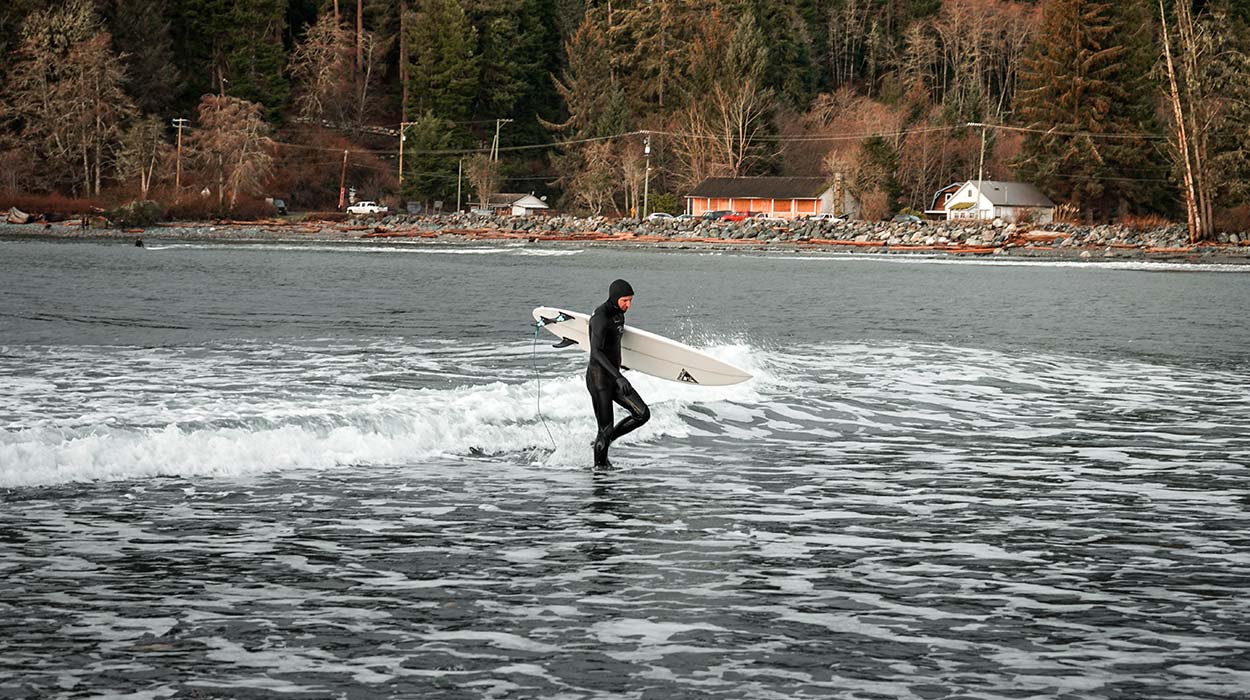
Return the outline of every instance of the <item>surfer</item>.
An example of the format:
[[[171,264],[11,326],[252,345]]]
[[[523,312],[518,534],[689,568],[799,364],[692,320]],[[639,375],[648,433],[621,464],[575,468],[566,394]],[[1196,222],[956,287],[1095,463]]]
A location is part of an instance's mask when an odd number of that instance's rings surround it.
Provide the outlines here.
[[[649,408],[621,371],[621,339],[624,328],[624,314],[631,307],[634,291],[630,284],[621,278],[611,282],[608,300],[595,310],[589,321],[590,358],[586,378],[598,426],[597,436],[593,444],[595,467],[610,467],[608,448],[612,442],[645,424],[650,418]],[[614,402],[629,410],[629,415],[614,425]]]

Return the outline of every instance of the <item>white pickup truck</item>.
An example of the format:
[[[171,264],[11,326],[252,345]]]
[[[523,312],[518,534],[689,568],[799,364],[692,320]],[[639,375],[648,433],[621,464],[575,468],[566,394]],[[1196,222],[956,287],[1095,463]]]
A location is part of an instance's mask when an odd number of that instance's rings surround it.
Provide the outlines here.
[[[373,201],[360,201],[348,207],[346,211],[353,214],[379,214],[388,212],[388,208]]]

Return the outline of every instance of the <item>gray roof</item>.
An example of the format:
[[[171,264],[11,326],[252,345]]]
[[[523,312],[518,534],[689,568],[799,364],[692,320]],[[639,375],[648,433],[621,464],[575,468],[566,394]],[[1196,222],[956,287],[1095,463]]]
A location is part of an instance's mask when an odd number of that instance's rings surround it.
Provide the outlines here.
[[[489,204],[495,206],[510,206],[527,195],[522,193],[494,193],[489,195],[487,199]]]
[[[698,184],[687,196],[692,197],[782,199],[817,199],[831,186],[828,178],[822,177],[710,177]]]
[[[1054,203],[1032,184],[1017,182],[985,180],[979,182],[982,194],[995,206],[1051,207],[1055,207]],[[979,181],[968,181],[975,187]]]

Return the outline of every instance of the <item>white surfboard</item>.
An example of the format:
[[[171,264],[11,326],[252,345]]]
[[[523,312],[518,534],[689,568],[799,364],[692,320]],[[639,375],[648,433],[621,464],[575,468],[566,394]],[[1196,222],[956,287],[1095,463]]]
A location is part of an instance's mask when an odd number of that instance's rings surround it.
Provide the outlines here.
[[[653,376],[683,383],[716,386],[736,384],[751,378],[751,374],[685,344],[639,329],[626,326],[621,341],[622,366]],[[551,307],[536,307],[532,313],[535,321],[566,344],[577,344],[584,352],[589,352],[589,315]]]

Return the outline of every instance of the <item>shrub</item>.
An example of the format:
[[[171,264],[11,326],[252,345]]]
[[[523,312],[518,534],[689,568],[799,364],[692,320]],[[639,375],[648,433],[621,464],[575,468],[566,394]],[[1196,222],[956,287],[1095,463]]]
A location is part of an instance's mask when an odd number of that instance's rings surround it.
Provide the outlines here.
[[[104,215],[115,228],[144,228],[152,225],[161,220],[163,214],[161,206],[155,202],[148,200],[137,200],[108,211]]]
[[[47,194],[27,194],[7,191],[0,194],[0,211],[6,211],[11,207],[15,207],[22,211],[33,214],[44,214],[53,213],[67,215],[89,214],[100,210],[99,202],[89,199],[68,197],[57,193]]]
[[[1168,227],[1172,225],[1171,221],[1165,217],[1156,214],[1138,215],[1129,215],[1121,216],[1118,222],[1122,226],[1135,232],[1144,232]]]
[[[1081,223],[1081,212],[1079,208],[1069,203],[1063,203],[1056,207],[1054,213],[1054,221],[1057,223],[1062,223],[1077,224]]]
[[[1214,218],[1214,228],[1217,233],[1243,233],[1250,232],[1250,206],[1240,206],[1217,211]]]
[[[1035,225],[1038,221],[1040,214],[1037,208],[1030,207],[1020,209],[1015,216],[1015,223],[1019,225]]]
[[[233,209],[219,206],[215,197],[204,197],[192,194],[181,198],[167,208],[166,218],[173,220],[197,221],[223,219],[251,220],[276,216],[276,210],[273,205],[259,198],[242,196],[238,198]]]
[[[861,197],[861,216],[866,221],[880,221],[886,219],[890,214],[889,199],[889,195],[881,189],[875,189],[864,193]]]
[[[652,212],[665,212],[673,214],[680,213],[678,198],[675,194],[671,193],[655,194],[650,198],[649,207]]]

